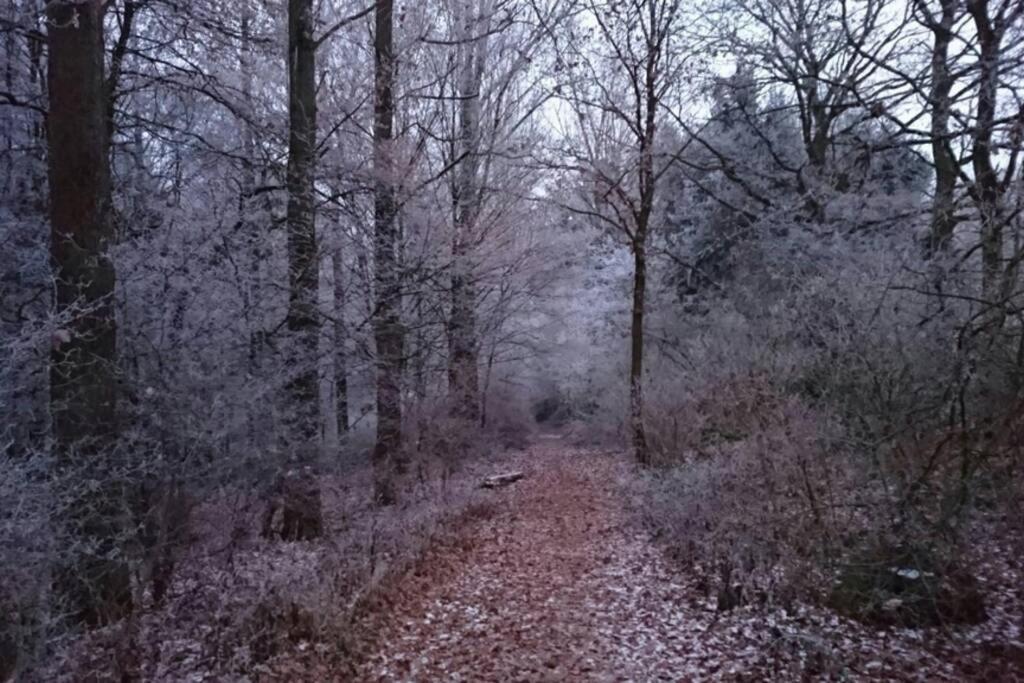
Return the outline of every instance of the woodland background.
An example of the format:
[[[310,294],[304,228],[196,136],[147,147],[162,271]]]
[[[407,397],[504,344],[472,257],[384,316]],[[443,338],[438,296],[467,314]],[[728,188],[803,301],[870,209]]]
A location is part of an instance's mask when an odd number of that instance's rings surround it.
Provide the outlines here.
[[[580,442],[628,447],[637,462],[641,514],[670,551],[714,586],[720,607],[808,600],[875,623],[927,625],[983,621],[986,596],[977,578],[988,558],[1020,548],[1024,241],[1024,4],[1010,0],[628,0],[434,0],[412,3],[303,0],[11,0],[0,8],[0,676],[93,670],[172,678],[183,656],[173,634],[204,628],[203,665],[223,676],[274,657],[294,633],[345,633],[348,615],[383,577],[406,565],[433,533],[474,506],[474,476],[504,448],[525,447],[534,429],[558,427]]]

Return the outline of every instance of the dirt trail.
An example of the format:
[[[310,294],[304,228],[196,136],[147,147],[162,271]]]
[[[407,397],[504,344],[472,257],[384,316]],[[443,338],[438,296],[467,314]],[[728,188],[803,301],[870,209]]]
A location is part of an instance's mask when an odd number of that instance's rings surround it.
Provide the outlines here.
[[[438,543],[417,567],[385,591],[389,602],[371,610],[356,681],[526,681],[793,681],[816,680],[891,681],[1024,681],[1010,660],[1022,624],[1008,583],[994,593],[1007,595],[1008,606],[989,607],[998,616],[976,628],[945,633],[909,630],[878,630],[843,619],[824,608],[799,605],[791,612],[777,607],[761,611],[755,606],[719,613],[698,571],[669,562],[623,506],[630,465],[627,456],[572,448],[558,438],[542,438],[518,460],[528,475],[522,482],[489,493],[491,513],[467,525],[448,542]]]
[[[685,646],[687,620],[671,598],[680,594],[663,560],[624,513],[616,481],[623,473],[623,458],[574,449],[551,437],[540,440],[523,460],[527,478],[498,492],[495,515],[474,526],[460,545],[425,561],[419,573],[405,578],[398,591],[401,597],[388,615],[374,651],[362,664],[360,679],[378,681],[566,681],[635,681],[674,680],[702,655]]]

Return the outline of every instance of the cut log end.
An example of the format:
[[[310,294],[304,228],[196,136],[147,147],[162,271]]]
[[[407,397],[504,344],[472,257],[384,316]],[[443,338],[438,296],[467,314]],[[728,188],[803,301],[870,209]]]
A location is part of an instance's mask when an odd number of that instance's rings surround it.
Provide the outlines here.
[[[506,486],[516,482],[525,477],[525,474],[520,471],[512,472],[495,475],[484,478],[480,485],[481,488],[494,489]]]

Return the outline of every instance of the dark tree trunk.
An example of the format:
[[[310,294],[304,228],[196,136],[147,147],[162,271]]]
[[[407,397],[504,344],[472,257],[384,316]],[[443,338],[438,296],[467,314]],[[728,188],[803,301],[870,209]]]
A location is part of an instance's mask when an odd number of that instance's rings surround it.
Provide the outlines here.
[[[62,570],[59,581],[74,616],[87,623],[102,623],[124,616],[132,607],[128,567],[121,561],[108,559],[122,530],[125,492],[115,478],[116,402],[116,334],[114,308],[115,270],[106,252],[114,234],[110,214],[110,190],[103,41],[103,3],[99,0],[83,2],[55,1],[48,5],[49,172],[51,233],[51,262],[56,282],[55,301],[58,316],[64,320],[64,329],[55,336],[51,359],[50,382],[53,437],[59,461],[66,468],[100,483],[99,489],[79,494],[71,507],[70,526],[89,550],[80,551]]]
[[[403,334],[400,315],[399,233],[396,219],[397,207],[395,196],[392,141],[394,109],[393,92],[394,65],[393,50],[393,0],[378,0],[375,11],[374,171],[375,178],[374,235],[376,313],[374,317],[374,333],[376,345],[376,385],[377,431],[373,457],[376,471],[375,498],[380,504],[392,504],[396,499],[396,477],[404,472],[405,464],[402,452],[402,421],[401,374],[403,351]]]
[[[932,150],[935,168],[935,192],[928,249],[930,255],[945,250],[949,247],[956,224],[955,211],[955,194],[959,168],[950,144],[948,127],[951,110],[950,98],[953,82],[949,69],[948,58],[949,46],[953,37],[952,28],[956,18],[957,0],[941,0],[941,15],[937,20],[932,19],[927,23],[934,36],[931,63],[932,84],[930,93]]]
[[[654,147],[657,131],[657,115],[659,104],[657,73],[660,46],[651,45],[646,55],[646,66],[643,83],[644,105],[639,150],[640,154],[638,174],[639,208],[635,215],[635,230],[631,243],[634,260],[634,274],[631,328],[630,399],[630,425],[635,456],[638,463],[643,466],[650,465],[650,455],[644,425],[643,402],[644,321],[645,309],[647,266],[646,255],[650,221],[653,211],[657,178],[654,166]],[[650,25],[655,26],[654,4],[648,5]]]
[[[297,447],[307,453],[314,451],[319,432],[316,358],[318,323],[316,297],[318,282],[318,265],[315,229],[314,180],[316,133],[315,48],[313,34],[313,0],[289,0],[289,116],[290,126],[287,180],[288,190],[287,214],[289,270],[289,301],[287,324],[296,341],[295,360],[300,370],[289,386],[293,400],[293,436],[298,440]]]
[[[287,325],[295,344],[293,360],[297,368],[296,376],[289,382],[288,443],[293,466],[300,464],[307,469],[316,461],[320,423],[317,366],[316,362],[319,325],[317,306],[318,262],[315,224],[314,174],[317,124],[316,113],[315,56],[313,0],[289,0],[288,9],[289,40],[288,57],[289,79],[289,150],[287,176],[288,198],[287,210],[289,275],[289,299]],[[284,520],[302,520],[302,525],[284,524],[281,531],[283,540],[315,539],[323,530],[320,498],[314,473],[303,478],[304,486],[287,486],[282,501]]]
[[[636,219],[636,230],[631,245],[634,261],[634,273],[631,327],[631,356],[629,382],[630,400],[630,425],[635,457],[640,465],[645,466],[650,463],[650,459],[643,418],[644,317],[645,313],[648,226],[653,208],[655,182],[652,151],[655,122],[654,117],[657,104],[652,95],[649,99],[646,126],[647,135],[641,140],[640,179],[640,210]],[[649,84],[649,93],[653,93],[653,84]]]
[[[334,361],[337,407],[337,426],[339,435],[346,434],[350,428],[348,399],[347,364],[348,333],[345,319],[346,297],[342,251],[340,247],[335,252],[333,261],[335,294],[334,298],[335,334],[335,350]]]
[[[646,259],[647,225],[650,213],[650,207],[647,203],[646,192],[641,192],[642,207],[636,234],[631,246],[634,259],[634,273],[631,324],[631,339],[629,385],[630,409],[629,421],[635,457],[639,464],[645,466],[650,464],[650,459],[643,418],[644,319],[645,311],[647,264]],[[644,168],[648,162],[642,160],[641,178],[645,176]],[[653,201],[653,185],[649,192]],[[650,156],[645,152],[644,157]]]
[[[991,302],[996,298],[1001,267],[1004,220],[1000,184],[992,159],[1001,49],[1002,27],[990,17],[988,0],[975,0],[968,3],[968,9],[973,17],[979,45],[979,63],[977,116],[972,151],[974,177],[974,196],[981,218],[982,296]]]
[[[646,261],[645,246],[642,241],[633,244],[634,266],[633,299],[632,301],[630,381],[630,427],[636,460],[641,465],[649,465],[649,453],[643,419],[643,367],[644,345],[644,318],[646,287]]]

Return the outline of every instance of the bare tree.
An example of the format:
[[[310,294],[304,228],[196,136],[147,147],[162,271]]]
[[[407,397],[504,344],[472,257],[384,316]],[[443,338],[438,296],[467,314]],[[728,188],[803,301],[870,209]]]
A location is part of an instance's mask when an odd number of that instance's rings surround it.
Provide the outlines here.
[[[900,53],[900,36],[907,22],[903,16],[893,16],[892,4],[877,0],[848,5],[844,0],[814,0],[791,2],[768,0],[726,0],[721,5],[722,15],[715,15],[721,26],[712,28],[727,49],[741,59],[757,65],[759,85],[765,88],[781,87],[798,121],[804,157],[794,164],[781,154],[775,156],[779,171],[789,175],[805,202],[807,218],[817,222],[825,221],[825,204],[830,194],[849,190],[850,184],[843,153],[861,154],[859,147],[840,144],[866,123],[884,112],[882,99],[890,87],[881,64],[895,61]]]
[[[471,251],[483,193],[479,187],[481,91],[485,65],[487,61],[487,45],[494,8],[494,2],[485,0],[481,3],[459,2],[455,19],[459,32],[459,66],[457,98],[460,104],[458,140],[461,160],[455,174],[453,196],[455,232],[453,237],[451,290],[452,298],[449,332],[449,380],[453,412],[475,422],[479,417],[479,388],[478,345],[476,325],[476,296]]]
[[[598,54],[588,54],[578,46],[564,59],[582,65],[582,77],[571,83],[569,99],[579,123],[579,138],[567,152],[582,176],[587,197],[584,205],[570,205],[569,209],[592,218],[625,238],[633,258],[633,276],[630,336],[629,393],[629,422],[636,459],[641,464],[650,464],[643,418],[644,348],[644,320],[647,294],[648,250],[658,181],[668,167],[663,159],[656,163],[659,128],[666,117],[666,98],[678,82],[681,57],[677,44],[682,5],[676,0],[639,0],[625,4],[592,0],[585,5],[595,24],[601,42]]]

